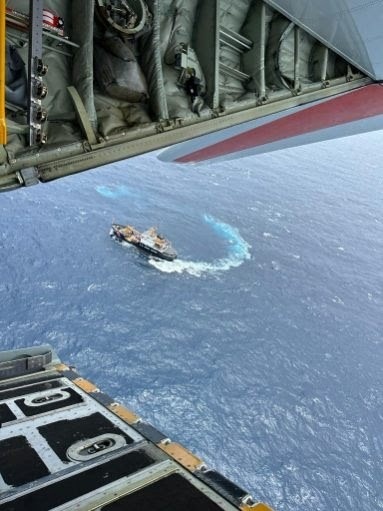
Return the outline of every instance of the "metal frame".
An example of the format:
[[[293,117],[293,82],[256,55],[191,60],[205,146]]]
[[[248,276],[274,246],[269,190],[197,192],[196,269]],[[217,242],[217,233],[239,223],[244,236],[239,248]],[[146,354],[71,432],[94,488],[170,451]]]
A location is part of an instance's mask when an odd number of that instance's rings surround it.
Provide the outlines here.
[[[29,42],[28,65],[28,95],[27,122],[29,126],[29,146],[44,144],[46,140],[43,130],[43,123],[46,118],[46,113],[42,108],[41,101],[47,93],[47,89],[41,78],[46,73],[46,69],[42,62],[42,47],[43,19],[43,0],[30,0],[29,25]]]
[[[6,4],[5,0],[0,1],[0,144],[6,145],[7,141],[6,118],[5,111],[5,79],[6,73],[5,69],[6,65]]]

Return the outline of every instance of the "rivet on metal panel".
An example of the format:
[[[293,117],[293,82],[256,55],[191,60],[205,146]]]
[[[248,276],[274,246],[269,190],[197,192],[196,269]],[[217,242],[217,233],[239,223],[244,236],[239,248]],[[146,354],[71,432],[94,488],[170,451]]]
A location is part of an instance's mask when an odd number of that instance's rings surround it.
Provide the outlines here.
[[[95,392],[99,392],[99,389],[92,383],[85,379],[81,378],[77,378],[73,380],[73,384],[74,383],[83,390],[88,393]]]
[[[174,442],[166,443],[161,443],[157,445],[165,452],[187,469],[193,471],[200,467],[203,463],[201,459],[196,456],[179,444]]]
[[[124,407],[118,403],[112,403],[108,408],[126,422],[130,424],[134,424],[135,423],[139,420],[139,416],[138,416],[133,412]]]

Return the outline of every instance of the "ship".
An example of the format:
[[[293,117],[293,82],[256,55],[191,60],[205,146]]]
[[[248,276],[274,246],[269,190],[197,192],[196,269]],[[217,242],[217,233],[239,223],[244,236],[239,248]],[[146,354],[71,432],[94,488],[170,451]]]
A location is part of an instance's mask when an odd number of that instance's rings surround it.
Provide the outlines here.
[[[177,254],[169,241],[162,234],[158,233],[155,227],[152,227],[140,233],[137,229],[129,225],[124,226],[117,224],[112,224],[112,227],[110,231],[110,236],[117,241],[129,243],[135,246],[144,252],[157,259],[161,259],[169,261],[172,261],[177,258]]]
[[[246,491],[204,463],[202,459],[164,434],[124,405],[105,394],[92,382],[80,376],[76,369],[62,362],[50,345],[42,345],[0,353],[0,511],[88,511],[92,510],[111,511],[272,511],[266,504],[256,502]]]

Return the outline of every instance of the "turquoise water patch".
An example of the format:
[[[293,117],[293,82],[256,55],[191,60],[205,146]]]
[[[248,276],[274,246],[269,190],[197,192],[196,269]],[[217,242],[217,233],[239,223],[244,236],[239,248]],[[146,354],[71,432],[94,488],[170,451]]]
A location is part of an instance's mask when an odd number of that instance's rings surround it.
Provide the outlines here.
[[[112,199],[131,196],[132,192],[124,185],[122,185],[110,186],[101,185],[96,187],[96,191],[101,195],[104,197]]]

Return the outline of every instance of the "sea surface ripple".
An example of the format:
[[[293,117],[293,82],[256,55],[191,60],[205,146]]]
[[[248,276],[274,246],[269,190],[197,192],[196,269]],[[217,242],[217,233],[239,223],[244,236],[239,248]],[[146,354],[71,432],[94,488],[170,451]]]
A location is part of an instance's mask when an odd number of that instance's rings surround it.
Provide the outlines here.
[[[158,162],[154,153],[54,182],[1,195],[0,325],[3,350],[50,342],[60,356],[115,399],[120,400],[173,439],[184,444],[206,462],[248,490],[256,500],[268,502],[276,511],[383,511],[383,268],[382,132],[214,165],[179,166]],[[108,233],[112,222],[129,223],[141,230],[154,225],[169,238],[180,255],[176,263],[154,263],[131,246],[123,247],[111,240]]]

